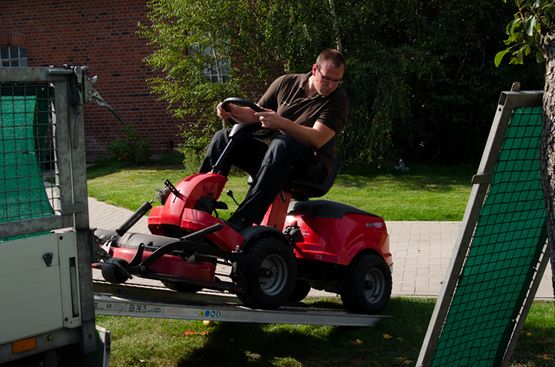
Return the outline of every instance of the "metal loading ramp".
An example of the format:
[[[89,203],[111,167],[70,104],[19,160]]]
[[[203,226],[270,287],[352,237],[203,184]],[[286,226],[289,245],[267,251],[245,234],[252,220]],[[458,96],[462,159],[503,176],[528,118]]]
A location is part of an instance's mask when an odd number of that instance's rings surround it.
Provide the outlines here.
[[[239,300],[233,296],[211,293],[188,294],[175,292],[155,287],[123,286],[98,282],[94,284],[95,290],[95,313],[103,315],[177,319],[190,320],[204,320],[250,323],[297,324],[348,326],[358,327],[371,326],[389,316],[356,314],[334,309],[302,306],[283,306],[276,310],[267,310],[253,309],[242,306]]]
[[[438,299],[416,366],[492,366],[507,365],[547,263],[546,223],[547,215],[542,186],[540,162],[540,145],[542,134],[542,92],[502,92],[495,116],[477,175],[473,179],[473,186],[458,240],[444,287]]]

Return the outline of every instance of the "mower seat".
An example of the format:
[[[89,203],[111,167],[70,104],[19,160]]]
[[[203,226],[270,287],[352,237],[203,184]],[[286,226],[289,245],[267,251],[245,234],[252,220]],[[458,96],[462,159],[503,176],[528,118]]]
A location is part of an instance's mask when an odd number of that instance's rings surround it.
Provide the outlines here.
[[[290,191],[294,199],[298,201],[308,200],[308,198],[315,197],[320,197],[326,194],[331,188],[338,174],[340,164],[339,159],[335,159],[332,164],[332,168],[327,177],[322,182],[318,182],[302,179],[296,179],[294,178],[290,179],[286,186],[286,190]]]

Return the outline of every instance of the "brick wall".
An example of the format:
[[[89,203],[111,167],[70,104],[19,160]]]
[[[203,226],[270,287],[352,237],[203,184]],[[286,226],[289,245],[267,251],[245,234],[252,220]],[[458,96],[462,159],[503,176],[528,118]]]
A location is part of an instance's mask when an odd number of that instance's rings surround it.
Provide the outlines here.
[[[179,144],[177,121],[172,119],[164,104],[150,94],[145,80],[152,74],[142,61],[150,51],[146,41],[137,35],[137,24],[146,22],[146,0],[63,0],[55,1],[33,0],[1,0],[0,5],[0,42],[27,47],[28,66],[43,66],[68,64],[89,66],[90,75],[98,75],[98,81],[95,87],[125,121],[133,125],[143,137],[147,139],[155,152],[164,152]],[[94,104],[88,104],[85,108],[86,149],[88,159],[93,160],[99,157],[113,139],[121,136],[121,125],[110,112]]]

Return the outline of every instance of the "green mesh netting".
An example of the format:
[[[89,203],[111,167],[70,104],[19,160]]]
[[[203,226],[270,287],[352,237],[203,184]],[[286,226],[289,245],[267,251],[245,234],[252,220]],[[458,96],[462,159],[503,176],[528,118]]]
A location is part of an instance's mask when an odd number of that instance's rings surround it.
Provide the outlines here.
[[[511,336],[515,320],[524,301],[537,263],[546,239],[546,212],[541,183],[540,158],[540,142],[542,126],[542,109],[537,107],[516,108],[508,126],[498,159],[494,169],[488,193],[481,210],[463,269],[432,361],[431,366],[490,366],[499,365]]]
[[[37,95],[17,95],[14,91],[27,91],[23,88],[17,89],[10,87],[2,86],[2,92],[0,96],[0,222],[14,222],[47,217],[53,215],[53,211],[46,193],[39,162],[40,156],[45,154],[40,148],[44,135],[40,131],[45,129],[44,125],[39,123],[37,115],[37,107],[45,103],[43,99],[37,99]],[[7,89],[11,93],[6,93]]]

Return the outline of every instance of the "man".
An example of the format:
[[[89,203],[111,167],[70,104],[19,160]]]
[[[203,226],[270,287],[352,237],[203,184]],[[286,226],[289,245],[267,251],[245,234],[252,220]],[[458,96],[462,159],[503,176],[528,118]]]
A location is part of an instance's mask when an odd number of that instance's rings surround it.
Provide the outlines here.
[[[227,111],[222,108],[221,103],[217,107],[217,115],[223,119],[232,118],[241,123],[260,122],[262,127],[280,132],[267,143],[254,138],[237,145],[232,154],[231,163],[249,173],[254,180],[244,200],[228,221],[233,228],[240,230],[262,220],[267,209],[274,199],[284,187],[290,177],[300,178],[319,182],[324,180],[330,171],[336,155],[335,143],[337,134],[345,127],[348,101],[345,92],[339,88],[342,81],[345,69],[345,62],[341,53],[333,49],[328,49],[321,52],[309,73],[284,75],[274,81],[257,104],[264,108],[265,112],[256,112],[248,107],[233,105],[226,105]],[[210,172],[228,141],[229,129],[224,129],[215,134],[208,148],[208,153],[201,166],[200,172]]]

